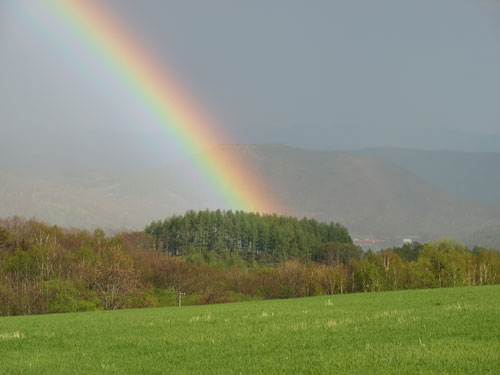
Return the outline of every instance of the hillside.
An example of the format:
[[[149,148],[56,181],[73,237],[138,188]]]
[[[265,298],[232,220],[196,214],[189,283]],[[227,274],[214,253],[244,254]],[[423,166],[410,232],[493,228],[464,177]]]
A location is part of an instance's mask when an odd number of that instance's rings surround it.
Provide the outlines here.
[[[421,241],[444,236],[472,238],[474,233],[500,227],[500,209],[485,206],[471,200],[464,199],[433,184],[400,166],[374,158],[347,152],[306,150],[277,145],[222,145],[219,152],[243,156],[258,169],[291,213],[300,217],[306,216],[324,221],[335,221],[347,226],[353,236],[386,238],[399,244],[403,237],[410,237]],[[107,229],[142,228],[152,221],[191,209],[219,208],[217,201],[203,193],[204,189],[195,175],[188,177],[178,170],[188,169],[183,162],[166,168],[127,173],[110,170],[68,170],[48,171],[0,170],[0,217],[15,215],[32,216],[60,225],[93,228],[100,226]]]
[[[462,374],[494,374],[500,366],[499,354],[500,349],[498,315],[499,286],[490,286],[329,296],[285,300],[261,301],[218,305],[163,308],[0,318],[0,353],[2,360],[2,372],[29,374],[55,373],[60,374],[85,374],[94,373],[133,374],[141,373],[156,374],[324,374],[328,373],[387,374],[443,373]]]
[[[390,148],[375,148],[361,150],[356,153],[364,156],[373,157],[387,162],[396,164],[446,190],[468,199],[472,199],[484,204],[493,205],[500,207],[500,153],[486,152],[431,151]]]
[[[93,229],[100,227],[112,232],[123,229],[141,229],[152,220],[176,212],[183,212],[193,206],[199,207],[198,197],[177,185],[174,173],[168,169],[146,171],[138,173],[125,173],[112,170],[91,169],[33,170],[19,169],[15,170],[0,170],[0,217],[15,216],[34,217],[61,226]]]

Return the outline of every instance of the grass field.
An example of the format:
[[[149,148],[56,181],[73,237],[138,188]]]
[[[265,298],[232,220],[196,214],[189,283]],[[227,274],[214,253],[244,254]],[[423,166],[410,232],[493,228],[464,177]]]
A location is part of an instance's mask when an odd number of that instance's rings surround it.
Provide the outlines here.
[[[500,370],[500,286],[477,287],[327,296],[287,300],[262,301],[219,305],[179,307],[87,313],[76,313],[0,318],[0,374],[144,373],[169,374],[261,374],[280,373],[287,374],[380,373],[436,373],[498,374]]]

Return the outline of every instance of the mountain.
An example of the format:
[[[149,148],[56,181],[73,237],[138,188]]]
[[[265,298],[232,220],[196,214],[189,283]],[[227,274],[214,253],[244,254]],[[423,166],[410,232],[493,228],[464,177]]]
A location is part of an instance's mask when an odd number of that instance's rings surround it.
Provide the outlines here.
[[[344,224],[355,237],[372,237],[386,240],[386,244],[399,244],[402,238],[407,237],[422,241],[445,236],[475,239],[474,234],[500,227],[500,209],[463,198],[429,182],[425,179],[394,163],[350,152],[330,151],[313,151],[278,145],[224,145],[218,151],[230,157],[243,157],[259,171],[291,214],[301,217],[305,216],[325,221],[336,221]],[[93,228],[99,226],[107,229],[142,228],[151,221],[190,209],[216,208],[216,201],[199,193],[205,190],[195,174],[189,178],[178,171],[188,168],[188,164],[178,163],[169,167],[129,173],[95,169],[76,169],[53,171],[0,170],[0,217],[15,215],[32,216],[60,225]],[[494,244],[499,234],[493,237]]]
[[[430,127],[414,128],[377,125],[369,127],[362,125],[351,124],[345,125],[328,123],[321,125],[308,126],[307,122],[296,124],[297,128],[310,130],[307,132],[303,131],[299,136],[296,130],[271,127],[267,130],[263,130],[253,135],[253,142],[257,143],[277,141],[288,145],[320,150],[321,149],[356,150],[370,148],[398,147],[404,149],[443,150],[456,150],[466,152],[500,152],[500,133],[479,133]],[[248,131],[237,135],[241,139],[249,139]],[[322,136],[318,137],[318,131]]]
[[[100,227],[110,232],[128,229],[141,229],[152,220],[166,216],[174,212],[183,212],[192,204],[197,204],[194,196],[189,202],[184,200],[188,195],[176,185],[176,179],[165,169],[158,173],[151,171],[129,174],[112,170],[89,169],[47,171],[35,170],[0,170],[0,217],[14,216],[35,217],[56,225],[93,229]]]
[[[392,148],[375,148],[357,151],[357,154],[375,158],[404,167],[411,172],[442,188],[465,198],[475,200],[484,204],[500,207],[500,153],[486,152],[433,151],[428,151]]]

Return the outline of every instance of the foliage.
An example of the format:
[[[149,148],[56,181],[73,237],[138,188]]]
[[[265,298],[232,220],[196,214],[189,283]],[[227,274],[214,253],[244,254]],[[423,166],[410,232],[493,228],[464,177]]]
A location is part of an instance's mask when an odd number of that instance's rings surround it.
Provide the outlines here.
[[[363,252],[359,247],[354,245],[350,243],[328,242],[318,247],[313,253],[312,260],[330,265],[334,265],[342,263],[345,264],[349,264],[353,260],[360,260]]]
[[[422,251],[423,245],[418,242],[414,242],[410,244],[404,244],[402,247],[390,249],[402,259],[406,261],[417,261],[420,253]]]
[[[239,252],[248,261],[270,259],[277,261],[300,257],[304,259],[309,259],[312,251],[327,242],[334,242],[348,244],[352,244],[352,240],[346,228],[337,223],[324,223],[311,219],[298,220],[297,218],[274,215],[263,215],[238,211],[210,211],[206,210],[197,212],[189,211],[184,216],[174,216],[162,221],[156,221],[147,226],[145,231],[152,236],[155,248],[171,255],[175,255],[213,250],[219,252],[226,250],[233,252]]]
[[[362,253],[359,248],[348,242],[324,242],[310,251],[312,262],[300,251],[294,256],[286,250],[286,259],[278,263],[271,261],[273,253],[253,259],[245,259],[245,251],[225,249],[214,250],[191,248],[182,256],[172,256],[156,249],[155,237],[147,233],[129,232],[107,237],[101,229],[93,232],[71,230],[45,225],[36,221],[14,218],[0,221],[0,315],[19,315],[177,305],[179,293],[183,293],[183,304],[209,304],[260,299],[290,298],[331,294],[426,288],[500,284],[500,254],[496,250],[480,248],[469,249],[458,241],[447,239],[431,242],[421,246],[418,257],[409,259],[408,252],[402,252],[397,248],[387,249],[377,253]],[[295,221],[284,218],[284,228]]]

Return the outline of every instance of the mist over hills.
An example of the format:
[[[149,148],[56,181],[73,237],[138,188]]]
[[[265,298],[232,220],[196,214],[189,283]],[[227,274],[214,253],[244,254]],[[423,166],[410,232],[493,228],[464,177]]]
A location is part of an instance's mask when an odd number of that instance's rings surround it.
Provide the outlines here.
[[[249,144],[285,144],[294,147],[315,150],[354,150],[361,155],[378,157],[397,164],[409,158],[413,161],[401,165],[419,175],[419,169],[411,168],[414,164],[431,162],[430,166],[441,170],[440,156],[450,160],[446,167],[452,166],[456,171],[459,161],[454,164],[453,157],[463,160],[459,164],[486,163],[489,167],[499,159],[491,159],[500,149],[500,133],[485,134],[437,129],[406,129],[373,127],[368,129],[354,126],[333,126],[326,124],[320,131],[320,138],[317,131],[310,131],[306,134],[298,133],[297,130],[269,127],[260,132],[249,133],[241,131],[233,134],[236,143]],[[186,157],[171,150],[163,143],[164,133],[120,129],[117,125],[117,129],[49,129],[39,128],[31,129],[20,126],[7,125],[0,138],[0,168],[46,169],[49,165],[51,169],[92,168],[99,166],[118,171],[134,171],[165,167],[165,160],[180,162]],[[440,173],[431,173],[430,178],[440,177]],[[300,129],[310,129],[307,124],[301,124]],[[480,171],[487,169],[483,166],[478,165]],[[466,172],[474,172],[474,167]]]
[[[17,215],[27,217],[35,217],[60,226],[93,229],[100,227],[110,232],[131,229],[143,229],[151,220],[161,218],[171,214],[183,212],[192,206],[198,207],[197,197],[179,186],[175,177],[169,169],[127,173],[110,169],[92,169],[83,168],[70,170],[27,170],[21,169],[0,171],[0,217]]]
[[[445,150],[463,152],[498,152],[500,148],[500,133],[481,133],[449,129],[431,128],[418,128],[414,129],[403,127],[378,125],[369,127],[353,124],[346,125],[326,123],[322,126],[318,125],[311,126],[305,122],[298,124],[297,129],[283,129],[272,127],[263,130],[257,134],[250,135],[243,133],[236,138],[248,142],[249,138],[254,144],[271,143],[275,142],[301,148],[320,150],[359,150],[395,147],[402,149],[412,149],[429,151],[434,150]],[[308,132],[304,129],[317,130]]]
[[[392,148],[373,148],[356,151],[358,154],[383,160],[400,166],[436,185],[465,198],[472,199],[484,204],[493,205],[500,207],[500,153],[490,152],[466,152],[439,150],[433,150],[425,151],[412,149]]]
[[[462,192],[443,188],[443,181],[431,177],[439,172],[438,165],[425,176],[408,162],[408,168],[383,160],[380,155],[370,156],[352,152],[308,150],[279,145],[224,145],[218,151],[233,155],[242,155],[254,165],[274,190],[278,198],[294,215],[311,217],[324,221],[335,221],[344,224],[354,236],[382,238],[398,243],[404,236],[422,241],[445,236],[457,237],[466,240],[474,239],[475,244],[481,244],[481,238],[485,238],[489,247],[500,241],[500,208],[485,205],[459,196]],[[53,170],[0,169],[0,217],[16,215],[38,218],[58,225],[90,228],[102,227],[108,230],[141,229],[152,221],[191,209],[217,208],[217,202],[201,195],[195,181],[180,176],[178,168],[183,168],[183,163],[177,163],[168,167],[127,172],[110,169],[81,168]],[[450,168],[447,173],[455,177]],[[438,156],[445,164],[446,158]],[[496,198],[493,190],[489,196]],[[467,165],[464,158],[460,165]]]

